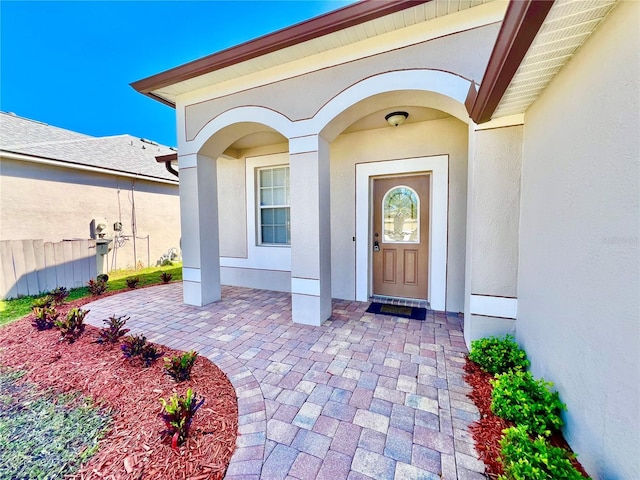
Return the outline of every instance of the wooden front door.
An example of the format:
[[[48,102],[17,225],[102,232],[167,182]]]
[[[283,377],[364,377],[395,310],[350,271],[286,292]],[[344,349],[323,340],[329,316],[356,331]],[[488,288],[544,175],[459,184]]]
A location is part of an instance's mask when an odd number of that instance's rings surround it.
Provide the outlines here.
[[[374,215],[372,235],[373,265],[373,294],[406,298],[427,299],[428,291],[429,211],[429,200],[430,176],[426,174],[374,179],[373,189]]]

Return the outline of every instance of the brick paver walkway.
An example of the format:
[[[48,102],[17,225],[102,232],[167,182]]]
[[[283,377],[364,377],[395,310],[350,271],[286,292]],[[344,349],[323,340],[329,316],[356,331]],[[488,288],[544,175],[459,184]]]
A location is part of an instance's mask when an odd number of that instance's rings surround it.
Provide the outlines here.
[[[149,340],[182,350],[194,349],[214,362],[225,372],[236,389],[239,405],[239,433],[237,447],[227,472],[226,479],[327,479],[331,480],[390,479],[481,479],[484,466],[477,458],[467,426],[478,418],[478,411],[466,395],[470,390],[463,380],[463,367],[466,350],[461,329],[461,317],[428,311],[426,322],[365,313],[368,303],[334,300],[332,318],[319,327],[292,324],[290,294],[223,286],[222,301],[203,307],[182,305],[182,284],[177,283],[133,291],[95,301],[89,305],[88,323],[98,326],[111,315],[128,315],[132,333],[144,333]]]

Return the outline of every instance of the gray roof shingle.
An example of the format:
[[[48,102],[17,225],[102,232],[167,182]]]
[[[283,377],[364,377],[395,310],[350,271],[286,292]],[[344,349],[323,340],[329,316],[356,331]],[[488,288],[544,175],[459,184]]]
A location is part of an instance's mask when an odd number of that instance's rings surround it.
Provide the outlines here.
[[[175,153],[175,149],[125,134],[105,137],[94,137],[23,118],[0,111],[0,150],[72,163],[167,180],[177,181],[176,177],[168,172],[163,165],[156,162],[155,156]]]

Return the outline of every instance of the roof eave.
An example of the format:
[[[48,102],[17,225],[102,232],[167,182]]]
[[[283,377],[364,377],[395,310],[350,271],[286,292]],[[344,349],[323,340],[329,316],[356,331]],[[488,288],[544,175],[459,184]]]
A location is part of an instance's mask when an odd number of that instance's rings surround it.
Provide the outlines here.
[[[489,121],[499,104],[522,61],[543,23],[555,0],[511,0],[506,13],[479,89],[476,94],[472,84],[466,104],[469,115],[477,125]]]
[[[159,89],[233,65],[246,61],[319,37],[406,9],[433,0],[363,0],[356,3],[241,44],[132,83],[130,84],[135,90],[170,106],[175,106],[173,103],[153,93]]]

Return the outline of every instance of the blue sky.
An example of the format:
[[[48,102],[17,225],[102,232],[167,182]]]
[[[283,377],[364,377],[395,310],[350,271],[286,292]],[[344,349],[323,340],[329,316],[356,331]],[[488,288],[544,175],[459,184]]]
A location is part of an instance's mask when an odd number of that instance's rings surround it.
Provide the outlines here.
[[[134,91],[128,84],[135,81],[248,40],[341,7],[351,2],[334,0],[324,1],[182,1],[42,2],[1,0],[0,8],[0,110],[94,136],[114,135],[127,133],[172,146],[176,145],[174,110]]]

